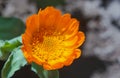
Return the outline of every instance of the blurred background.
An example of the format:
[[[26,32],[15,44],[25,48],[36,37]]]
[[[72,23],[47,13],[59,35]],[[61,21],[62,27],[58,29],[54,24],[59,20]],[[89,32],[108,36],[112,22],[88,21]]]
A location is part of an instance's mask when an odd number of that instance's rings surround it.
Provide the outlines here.
[[[44,8],[48,6],[54,6],[59,9],[64,13],[70,13],[72,17],[77,18],[80,22],[80,30],[84,32],[86,36],[86,40],[84,44],[81,48],[82,48],[82,56],[78,59],[74,61],[72,65],[63,68],[59,70],[60,72],[60,78],[120,78],[120,0],[0,0],[0,39],[3,40],[8,40],[20,35],[24,32],[25,28],[25,22],[26,18],[32,14],[37,13],[40,8]],[[30,66],[25,66],[15,73],[15,75],[11,78],[38,78],[38,77],[35,73],[30,70]],[[0,61],[0,71],[3,66],[4,62],[5,61]]]

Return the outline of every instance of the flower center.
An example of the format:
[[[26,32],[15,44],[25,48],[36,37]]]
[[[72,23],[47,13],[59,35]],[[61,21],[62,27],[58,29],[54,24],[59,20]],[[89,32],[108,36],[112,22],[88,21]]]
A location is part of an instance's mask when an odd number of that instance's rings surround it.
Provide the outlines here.
[[[64,40],[64,36],[53,36],[55,35],[49,36],[40,36],[40,34],[38,35],[37,33],[33,40],[32,45],[33,46],[32,49],[32,53],[35,58],[39,60],[43,63],[46,62],[52,62],[52,59],[54,61],[59,59],[60,58],[65,56],[63,56],[63,52],[65,52],[67,50],[64,46],[63,44]]]

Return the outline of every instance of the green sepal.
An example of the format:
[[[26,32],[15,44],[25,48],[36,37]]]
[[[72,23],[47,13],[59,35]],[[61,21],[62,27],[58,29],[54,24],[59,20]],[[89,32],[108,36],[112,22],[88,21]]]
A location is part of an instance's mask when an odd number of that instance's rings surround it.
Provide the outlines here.
[[[59,71],[57,70],[46,70],[41,66],[34,63],[32,63],[32,66],[31,70],[35,72],[40,78],[59,78]]]

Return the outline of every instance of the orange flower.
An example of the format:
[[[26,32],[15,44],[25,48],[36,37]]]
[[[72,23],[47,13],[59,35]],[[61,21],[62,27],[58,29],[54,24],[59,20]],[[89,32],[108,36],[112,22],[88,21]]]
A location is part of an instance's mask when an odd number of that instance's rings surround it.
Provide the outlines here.
[[[47,7],[46,9],[42,10],[39,11],[38,14],[31,15],[27,20],[26,23],[26,30],[24,34],[22,36],[23,45],[22,49],[25,57],[29,63],[34,62],[37,64],[41,65],[47,70],[52,70],[61,68],[65,65],[66,66],[70,65],[73,61],[73,60],[77,58],[81,55],[81,51],[77,48],[84,42],[85,38],[84,33],[80,31],[78,31],[79,26],[79,22],[76,19],[72,18],[71,18],[70,14],[67,14],[61,15],[61,12],[58,10],[52,7]]]

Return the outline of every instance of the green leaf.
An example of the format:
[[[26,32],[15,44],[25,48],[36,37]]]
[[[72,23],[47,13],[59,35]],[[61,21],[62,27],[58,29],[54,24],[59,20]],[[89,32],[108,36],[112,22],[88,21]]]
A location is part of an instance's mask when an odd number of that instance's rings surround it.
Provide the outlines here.
[[[35,72],[40,78],[45,78],[43,73],[44,69],[43,70],[42,66],[40,66],[34,63],[32,63],[32,67],[31,70]]]
[[[5,41],[1,40],[0,41],[0,60],[4,60],[7,56],[8,54],[3,52],[2,50],[1,52],[1,48],[5,43]]]
[[[35,72],[40,78],[59,78],[59,74],[58,70],[47,70],[43,69],[43,67],[34,63],[32,63],[32,67],[31,70]]]
[[[20,48],[21,47],[14,49],[8,59],[3,67],[2,71],[1,78],[11,78],[17,70],[18,70],[23,66],[27,64],[27,63],[24,57]]]
[[[14,49],[22,45],[21,42],[21,37],[17,37],[11,40],[5,41],[0,40],[0,60],[6,60],[13,49]]]
[[[48,6],[52,6],[63,5],[65,4],[65,0],[34,0],[36,2],[38,9],[40,8],[44,8]],[[30,0],[32,1],[34,1],[32,0]]]
[[[15,48],[21,45],[22,45],[20,41],[19,42],[18,38],[13,39],[8,41],[5,41],[5,43],[1,48],[0,47],[1,51],[6,52],[10,52]]]
[[[20,35],[24,32],[25,26],[25,25],[20,19],[12,17],[7,18],[3,17],[0,17],[0,40],[8,40]]]

